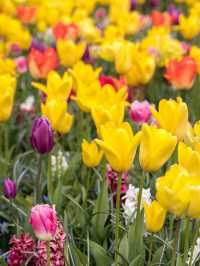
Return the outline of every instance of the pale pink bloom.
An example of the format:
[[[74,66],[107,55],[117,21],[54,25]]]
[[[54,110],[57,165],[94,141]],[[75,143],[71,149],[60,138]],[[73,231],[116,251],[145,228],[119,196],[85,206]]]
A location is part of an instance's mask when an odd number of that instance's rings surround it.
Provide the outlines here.
[[[131,104],[131,106],[129,112],[131,118],[135,123],[140,124],[148,122],[151,116],[150,105],[147,101],[141,101],[143,102],[135,101]]]
[[[23,73],[27,72],[27,62],[26,57],[22,56],[18,57],[15,59],[16,66],[18,73]]]
[[[43,204],[45,205],[40,204],[42,205],[36,205],[36,206],[32,208],[31,213],[29,218],[29,222],[32,226],[32,228],[34,232],[38,239],[48,241],[54,239],[56,233],[57,225],[57,218],[55,209],[50,207],[48,204]]]

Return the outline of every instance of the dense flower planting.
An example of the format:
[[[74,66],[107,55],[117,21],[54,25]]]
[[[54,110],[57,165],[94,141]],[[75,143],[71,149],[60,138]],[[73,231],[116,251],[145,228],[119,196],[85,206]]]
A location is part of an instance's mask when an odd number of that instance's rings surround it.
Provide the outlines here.
[[[5,0],[0,0],[0,266],[151,266],[155,265],[188,266],[200,265],[200,0],[194,0]]]

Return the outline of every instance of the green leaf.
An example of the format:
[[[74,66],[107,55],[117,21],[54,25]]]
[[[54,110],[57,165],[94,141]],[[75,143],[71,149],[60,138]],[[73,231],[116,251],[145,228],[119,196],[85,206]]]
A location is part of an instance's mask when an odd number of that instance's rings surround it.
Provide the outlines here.
[[[124,235],[120,243],[119,250],[120,257],[119,258],[119,264],[125,265],[124,264],[124,262],[128,262],[128,237],[127,233],[125,234]]]
[[[101,241],[105,236],[105,228],[104,230],[105,223],[107,219],[109,211],[109,207],[108,192],[107,183],[105,180],[102,184],[101,188],[100,193],[96,201],[95,206],[93,211],[93,215],[92,222],[94,232],[96,232],[99,239],[100,237]]]
[[[72,265],[74,265],[74,262],[76,266],[86,266],[87,264],[87,256],[80,251],[75,245],[71,245],[71,249],[73,254],[73,261]]]
[[[5,261],[1,256],[0,259],[0,265],[3,266],[7,266],[6,262]]]
[[[164,253],[165,246],[161,246],[155,253],[153,256],[152,263],[152,265],[160,265],[162,261],[161,262],[162,257],[161,259],[163,253]]]
[[[48,160],[48,164],[47,179],[47,185],[48,193],[48,197],[51,203],[53,202],[53,190],[54,190],[53,186],[53,182],[51,168],[51,156],[49,156]]]
[[[129,266],[136,266],[143,265],[140,263],[141,257],[141,255],[139,255],[134,259],[133,259]]]
[[[91,253],[93,256],[95,260],[96,264],[96,266],[110,266],[112,265],[112,261],[111,257],[108,256],[106,250],[102,247],[96,243],[92,241],[90,241],[90,247]]]
[[[145,253],[145,249],[143,240],[144,230],[144,214],[142,210],[139,216],[138,223],[136,223],[136,218],[134,222],[134,223],[130,225],[128,233],[128,242],[129,256],[129,261],[131,261],[135,258],[140,254],[141,259],[144,260]]]

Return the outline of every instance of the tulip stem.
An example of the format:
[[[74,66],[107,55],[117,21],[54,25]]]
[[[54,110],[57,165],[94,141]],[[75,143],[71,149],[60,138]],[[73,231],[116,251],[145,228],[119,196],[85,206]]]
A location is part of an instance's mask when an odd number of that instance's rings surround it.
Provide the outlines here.
[[[153,233],[151,233],[150,240],[150,247],[149,252],[148,265],[149,266],[151,265],[152,249],[153,249]]]
[[[172,261],[171,266],[176,266],[176,255],[178,251],[178,246],[179,236],[180,224],[180,220],[178,220],[176,225],[175,236],[173,246],[173,250]]]
[[[194,249],[196,243],[199,233],[200,222],[198,220],[195,227],[194,237],[192,243],[192,245],[190,257],[189,266],[192,266],[193,261],[193,257]]]
[[[189,218],[186,218],[186,223],[185,234],[185,238],[184,253],[184,257],[183,261],[187,264],[188,257],[189,241],[189,234],[190,226],[190,222]]]
[[[50,253],[50,241],[48,241],[46,242],[47,250],[47,266],[51,266],[51,262]]]
[[[38,170],[36,178],[36,182],[35,189],[36,187],[35,196],[35,203],[37,204],[41,202],[41,197],[42,181],[41,175],[42,169],[42,156],[43,155],[39,154],[38,161]]]
[[[119,236],[119,231],[120,215],[120,198],[121,190],[122,178],[122,174],[119,174],[118,177],[117,185],[117,189],[116,206],[116,215],[115,220],[116,218],[115,231],[115,265],[117,265],[118,255]]]
[[[136,222],[136,231],[138,227],[140,213],[141,207],[142,198],[142,194],[145,178],[145,174],[143,174],[140,179],[139,191],[138,196],[137,203],[137,207]]]

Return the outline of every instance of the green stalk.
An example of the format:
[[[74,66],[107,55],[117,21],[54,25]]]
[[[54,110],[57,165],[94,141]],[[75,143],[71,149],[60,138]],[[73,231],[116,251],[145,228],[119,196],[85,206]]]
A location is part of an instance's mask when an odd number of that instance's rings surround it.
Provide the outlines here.
[[[116,207],[116,217],[115,234],[115,265],[117,265],[118,255],[119,236],[119,232],[120,218],[120,198],[121,190],[122,178],[122,174],[119,174],[118,179],[117,186],[117,190]]]
[[[51,266],[50,252],[50,241],[48,241],[46,242],[47,250],[47,266]]]
[[[191,255],[190,256],[189,266],[192,266],[192,261],[194,250],[194,249],[196,242],[197,239],[199,234],[200,222],[198,221],[197,220],[195,228],[194,237],[192,243]]]
[[[189,241],[189,236],[190,222],[189,218],[186,218],[186,222],[185,235],[185,239],[184,252],[184,256],[183,260],[186,264],[188,257]]]
[[[152,249],[153,249],[153,233],[151,233],[150,240],[150,248],[149,252],[148,265],[149,266],[151,265]]]
[[[43,155],[39,154],[38,161],[38,170],[36,178],[35,191],[35,203],[37,204],[41,202],[41,198],[42,182],[42,175],[41,177],[42,169],[42,156]]]
[[[172,259],[171,266],[176,266],[176,255],[178,252],[178,244],[179,238],[180,224],[180,220],[178,220],[176,226],[175,237],[173,246],[173,250]]]
[[[141,207],[142,197],[143,186],[144,186],[145,175],[143,174],[140,180],[139,191],[138,196],[137,207],[136,222],[136,231],[138,227],[138,223],[140,214]]]

